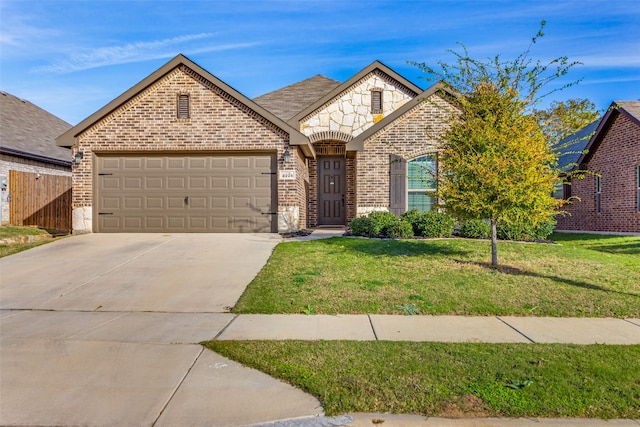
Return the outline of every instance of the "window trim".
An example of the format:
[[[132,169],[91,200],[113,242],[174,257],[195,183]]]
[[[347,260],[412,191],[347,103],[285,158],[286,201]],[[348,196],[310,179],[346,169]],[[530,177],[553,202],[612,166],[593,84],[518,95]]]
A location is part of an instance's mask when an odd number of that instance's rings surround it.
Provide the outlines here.
[[[602,210],[602,185],[601,176],[596,174],[595,179],[595,210],[597,214],[600,214]]]
[[[637,204],[636,211],[638,213],[640,213],[640,165],[637,165],[636,168],[636,200],[636,206]]]
[[[406,167],[407,173],[406,200],[406,209],[411,211],[409,194],[421,194],[433,198],[434,206],[436,202],[437,184],[438,162],[438,158],[437,153],[425,153],[407,161]],[[431,157],[433,163],[433,167],[436,175],[433,179],[433,187],[411,188],[409,184],[411,177],[409,173],[410,163],[426,157]],[[428,172],[424,173],[423,177],[426,177]]]

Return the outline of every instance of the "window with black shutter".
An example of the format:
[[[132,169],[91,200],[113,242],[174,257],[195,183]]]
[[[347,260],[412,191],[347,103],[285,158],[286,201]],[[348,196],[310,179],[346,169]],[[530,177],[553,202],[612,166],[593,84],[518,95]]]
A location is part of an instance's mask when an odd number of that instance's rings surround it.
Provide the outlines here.
[[[182,119],[188,119],[190,116],[190,98],[188,94],[178,94],[177,111],[177,118]]]

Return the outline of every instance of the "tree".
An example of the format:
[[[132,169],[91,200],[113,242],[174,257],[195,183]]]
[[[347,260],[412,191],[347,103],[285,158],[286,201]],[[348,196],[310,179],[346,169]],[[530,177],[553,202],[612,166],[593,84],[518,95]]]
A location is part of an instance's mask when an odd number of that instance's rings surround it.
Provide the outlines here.
[[[580,108],[588,109],[588,105],[581,101],[560,104],[564,112],[564,117],[557,116],[553,107],[543,111],[536,109],[542,98],[579,82],[576,81],[544,92],[549,84],[566,75],[579,62],[569,62],[566,56],[545,63],[529,59],[529,53],[539,37],[543,36],[544,21],[525,52],[512,60],[504,61],[498,56],[484,61],[471,58],[463,45],[463,53],[448,51],[457,57],[455,63],[449,64],[439,61],[439,70],[424,64],[413,63],[431,76],[428,80],[440,80],[449,90],[451,101],[460,107],[452,116],[449,128],[441,134],[442,152],[440,162],[438,195],[444,202],[445,209],[461,219],[489,219],[492,227],[492,265],[498,265],[497,242],[497,223],[502,222],[509,224],[537,224],[551,220],[563,202],[552,197],[553,190],[559,180],[557,165],[557,152],[553,150],[553,142],[566,132]]]

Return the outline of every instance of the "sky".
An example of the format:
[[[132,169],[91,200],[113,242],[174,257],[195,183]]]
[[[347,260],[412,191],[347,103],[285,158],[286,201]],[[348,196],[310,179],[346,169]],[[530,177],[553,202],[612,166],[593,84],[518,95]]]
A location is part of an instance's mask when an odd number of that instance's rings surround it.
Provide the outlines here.
[[[547,20],[543,35],[532,48],[530,58],[547,62],[563,56],[580,63],[550,89],[581,79],[579,84],[545,97],[545,103],[573,98],[587,98],[603,111],[615,100],[640,100],[640,1],[492,0],[459,1],[403,0],[324,0],[202,1],[136,0],[118,1],[0,0],[0,90],[30,101],[73,125],[78,123],[142,80],[176,55],[181,53],[249,98],[255,97],[319,74],[343,82],[377,59],[423,89],[434,83],[411,61],[437,67],[438,60],[450,64],[456,59],[448,50],[461,51],[460,42],[474,59],[485,59],[497,56],[509,60],[526,51],[542,20]]]

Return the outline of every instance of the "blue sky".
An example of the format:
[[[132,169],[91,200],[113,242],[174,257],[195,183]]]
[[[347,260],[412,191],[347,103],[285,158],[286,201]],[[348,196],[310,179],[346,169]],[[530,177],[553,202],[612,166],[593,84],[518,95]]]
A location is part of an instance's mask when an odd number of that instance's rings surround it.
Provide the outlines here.
[[[524,51],[544,18],[547,22],[545,35],[534,47],[531,57],[547,61],[563,55],[585,64],[573,69],[563,83],[583,78],[582,84],[554,94],[551,99],[588,98],[603,110],[614,100],[640,99],[640,0],[601,1],[506,1],[403,1],[361,0],[287,1],[188,1],[138,0],[114,1],[0,0],[0,89],[30,101],[74,125],[100,108],[154,71],[177,54],[182,53],[242,93],[251,98],[318,74],[343,81],[378,59],[424,89],[429,86],[421,71],[406,61],[424,62],[434,66],[438,60],[454,61],[446,49],[457,49],[456,42],[464,43],[473,58],[487,58],[499,54],[507,60]]]

